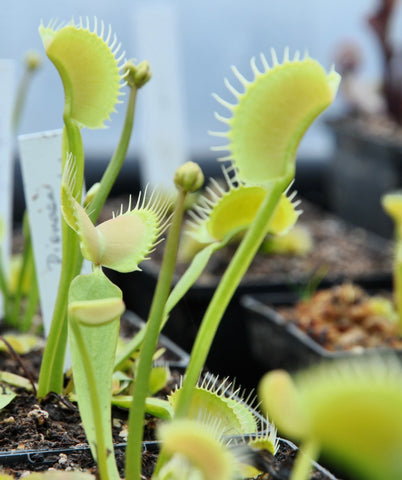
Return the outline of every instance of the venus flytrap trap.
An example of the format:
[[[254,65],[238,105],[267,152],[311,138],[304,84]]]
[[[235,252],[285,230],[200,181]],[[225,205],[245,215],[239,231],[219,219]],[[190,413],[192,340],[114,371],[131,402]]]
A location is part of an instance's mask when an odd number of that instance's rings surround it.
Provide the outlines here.
[[[196,213],[190,211],[194,221],[189,223],[187,233],[200,243],[207,244],[214,242],[223,242],[228,235],[232,236],[242,232],[249,226],[267,193],[267,189],[260,186],[251,186],[229,177],[228,171],[224,170],[225,177],[228,185],[228,191],[223,190],[218,183],[212,180],[212,186],[207,188],[208,197],[202,197],[194,209]],[[288,197],[284,192],[281,197],[273,216],[268,225],[268,233],[273,234],[283,234],[290,230],[297,220],[298,216],[301,212],[296,211],[297,203],[292,203],[295,193]]]
[[[178,281],[170,294],[166,304],[165,311],[166,319],[173,308],[195,282],[204,269],[214,252],[224,247],[229,243],[241,239],[253,220],[264,198],[267,194],[267,189],[259,186],[249,186],[235,179],[230,178],[228,172],[222,169],[227,183],[227,190],[223,189],[215,180],[211,179],[211,185],[207,187],[206,194],[201,196],[196,205],[188,212],[192,219],[188,221],[180,247],[188,251],[189,246],[188,242],[194,241],[195,245],[189,248],[200,250],[193,257],[191,262],[183,275]],[[286,191],[281,196],[267,227],[267,233],[274,235],[284,235],[293,227],[302,211],[296,209],[300,201],[294,201],[295,191],[288,196]]]
[[[248,398],[244,400],[240,392],[240,388],[233,390],[233,385],[226,379],[222,381],[217,377],[213,377],[204,379],[201,384],[195,387],[193,395],[187,416],[187,419],[198,420],[204,415],[209,415],[215,420],[219,420],[226,436],[244,435],[257,434],[259,425],[252,407],[253,402]],[[182,387],[178,387],[168,396],[168,402],[175,411]]]
[[[273,52],[273,67],[270,68],[264,56],[261,56],[262,72],[257,68],[255,60],[250,61],[254,79],[248,82],[234,67],[233,71],[244,89],[243,93],[238,92],[229,82],[224,82],[237,101],[235,105],[218,98],[219,102],[233,114],[230,118],[217,115],[218,119],[228,126],[230,130],[214,134],[229,140],[229,145],[216,147],[220,150],[229,150],[230,154],[220,160],[230,161],[236,180],[246,187],[261,189],[264,193],[240,244],[218,286],[206,312],[194,344],[175,414],[178,419],[186,416],[191,403],[192,392],[198,380],[220,321],[231,298],[267,233],[273,215],[283,195],[293,180],[295,172],[295,158],[297,147],[303,135],[311,123],[333,100],[340,80],[339,76],[333,69],[327,74],[321,65],[306,55],[302,60],[297,55],[291,61],[286,50],[283,62],[279,63]],[[165,461],[164,452],[161,452],[159,466]]]
[[[264,187],[248,186],[230,177],[229,173],[223,168],[223,172],[227,185],[227,190],[212,178],[211,185],[207,187],[206,192],[198,201],[194,209],[188,212],[194,219],[189,221],[180,245],[179,260],[190,264],[194,256],[208,245],[214,243],[214,248],[209,250],[211,254],[230,243],[237,244],[241,241],[245,231],[253,219],[267,191]],[[312,248],[312,238],[308,231],[296,225],[297,220],[302,211],[295,208],[301,203],[295,199],[296,192],[289,193],[288,189],[282,196],[270,222],[267,234],[260,248],[261,253],[283,253],[304,254]]]
[[[65,94],[62,164],[62,173],[65,170],[68,156],[73,156],[75,160],[75,174],[72,195],[75,201],[80,203],[83,189],[84,153],[80,129],[84,127],[93,129],[102,128],[119,102],[125,80],[130,89],[125,119],[119,142],[111,160],[99,184],[91,195],[89,215],[91,221],[95,221],[110,191],[124,161],[132,131],[137,92],[150,78],[149,66],[145,61],[136,66],[133,62],[122,63],[124,53],[119,56],[120,45],[110,29],[106,32],[103,21],[99,26],[96,17],[91,31],[88,19],[85,26],[81,19],[77,25],[73,21],[66,25],[58,25],[53,21],[46,27],[42,24],[39,29],[47,55],[56,67],[62,80]],[[78,238],[64,220],[62,226],[62,262],[60,282],[49,335],[44,354],[39,380],[38,394],[41,398],[51,391],[61,392],[67,335],[67,294],[71,281],[80,271],[82,263],[82,256],[79,250]]]
[[[181,419],[163,425],[159,430],[159,437],[163,444],[166,451],[171,455],[171,459],[164,465],[158,474],[154,476],[155,480],[179,479],[194,480],[202,478],[206,480],[220,479],[225,480],[233,480],[238,472],[235,467],[235,458],[222,440],[223,435],[219,423],[214,421],[211,425],[195,420]]]
[[[263,242],[260,248],[259,252],[267,255],[274,254],[299,255],[305,255],[312,251],[313,247],[313,240],[312,235],[309,229],[300,225],[296,225],[290,230],[282,235],[268,236]]]
[[[259,385],[259,395],[265,410],[269,412],[279,431],[301,443],[301,446],[291,480],[307,480],[311,459],[315,460],[320,452],[324,453],[336,464],[342,467],[346,475],[367,480],[398,479],[402,474],[402,464],[399,453],[402,447],[402,418],[400,406],[402,399],[402,372],[401,365],[397,358],[372,357],[350,361],[336,361],[309,368],[296,374],[292,377],[285,371],[273,371],[266,374]]]

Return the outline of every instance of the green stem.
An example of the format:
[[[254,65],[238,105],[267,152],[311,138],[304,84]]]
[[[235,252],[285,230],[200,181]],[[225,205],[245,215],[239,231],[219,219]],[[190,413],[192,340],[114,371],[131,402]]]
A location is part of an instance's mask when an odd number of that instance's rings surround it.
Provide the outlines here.
[[[26,100],[29,85],[31,81],[33,75],[33,71],[29,69],[25,69],[23,76],[19,85],[17,93],[15,98],[16,98],[12,115],[12,127],[14,132],[16,132],[20,123],[22,114]]]
[[[25,237],[23,254],[22,263],[18,278],[16,289],[14,296],[14,307],[10,317],[6,322],[18,328],[19,328],[19,323],[18,319],[21,312],[21,302],[23,295],[23,286],[27,272],[30,266],[30,262],[34,263],[33,262],[33,256],[31,239],[29,231],[28,220],[28,216],[25,210],[23,219],[24,229],[26,233]]]
[[[94,421],[96,442],[96,459],[99,471],[99,477],[103,480],[109,480],[110,478],[107,461],[108,455],[102,425],[102,414],[97,387],[97,384],[90,356],[86,345],[81,333],[79,326],[73,318],[70,322],[70,328],[72,328],[75,340],[77,344],[79,352],[82,357],[82,363],[88,385],[88,391],[91,398],[92,412]]]
[[[196,385],[203,368],[219,324],[230,301],[243,276],[247,270],[266,234],[267,226],[277,204],[287,184],[282,181],[275,183],[263,202],[255,218],[246,233],[222,278],[213,296],[202,321],[193,346],[183,385],[175,413],[176,418],[185,417],[189,407],[193,390]]]
[[[108,166],[101,179],[99,188],[92,202],[91,201],[89,216],[94,223],[96,221],[105,201],[108,196],[124,162],[130,141],[134,123],[134,117],[138,88],[132,85],[130,92],[123,129],[119,141],[118,145]]]
[[[4,302],[4,314],[5,318],[9,318],[10,314],[11,306],[11,295],[8,286],[5,269],[4,267],[2,249],[0,243],[0,292],[2,293]]]
[[[145,403],[148,392],[148,388],[153,356],[156,349],[161,324],[163,320],[165,304],[168,297],[174,272],[184,208],[186,193],[179,190],[172,221],[167,240],[164,256],[149,315],[145,337],[141,347],[138,368],[134,384],[134,393],[129,415],[128,436],[126,455],[126,478],[133,480],[139,480],[141,476],[142,444],[145,410]]]
[[[62,263],[60,281],[50,329],[44,352],[40,371],[38,387],[38,397],[42,398],[52,391],[58,393],[62,392],[67,335],[67,294],[72,280],[77,274],[76,269],[78,249],[72,249],[77,239],[75,232],[62,220],[62,230],[63,246]]]
[[[307,441],[302,447],[299,451],[296,457],[293,467],[291,475],[290,480],[308,480],[310,477],[310,473],[312,465],[312,461],[318,457],[319,448],[316,442],[312,441]]]
[[[67,309],[68,293],[71,281],[79,273],[78,269],[80,253],[78,237],[62,218],[62,260],[60,280],[49,333],[44,352],[39,376],[38,389],[37,393],[39,398],[46,396],[51,391],[58,393],[62,392],[64,369],[64,364],[67,341]],[[64,170],[67,155],[70,151],[74,155],[76,168],[76,174],[73,194],[77,201],[81,202],[84,172],[84,157],[81,133],[76,124],[68,120],[65,114],[65,125],[63,133],[63,159],[62,170]]]
[[[396,233],[394,252],[393,271],[393,290],[394,300],[398,316],[399,328],[399,333],[402,334],[402,238],[399,226],[398,227]]]
[[[283,180],[276,182],[268,193],[227,268],[216,290],[206,311],[197,334],[192,350],[189,364],[186,370],[184,380],[175,410],[175,418],[182,418],[186,416],[189,408],[194,388],[195,388],[204,366],[216,332],[225,311],[235,291],[253,259],[266,234],[267,226],[281,195],[289,182]],[[158,472],[167,459],[167,454],[162,450],[157,461],[156,472]]]
[[[21,331],[27,331],[31,329],[32,324],[32,320],[34,316],[38,309],[39,303],[39,293],[34,263],[32,259],[31,265],[32,269],[31,274],[32,283],[27,296],[27,301],[24,314],[21,322],[19,327]]]

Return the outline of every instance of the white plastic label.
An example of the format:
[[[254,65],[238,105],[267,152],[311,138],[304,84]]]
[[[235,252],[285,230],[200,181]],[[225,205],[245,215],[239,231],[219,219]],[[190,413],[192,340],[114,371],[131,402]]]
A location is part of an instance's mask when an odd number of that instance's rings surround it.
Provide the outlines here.
[[[50,326],[60,277],[62,254],[60,199],[61,173],[61,160],[62,130],[45,132],[19,136],[19,148],[26,203],[30,224],[32,242],[33,246],[43,320],[45,332],[47,336]]]
[[[41,308],[45,333],[47,335],[49,331],[59,284],[62,259],[61,202],[60,192],[61,184],[62,129],[19,136],[19,144],[21,165],[27,209],[29,218],[40,297]],[[82,271],[88,274],[91,270],[90,262],[84,261]]]
[[[183,72],[181,68],[177,23],[177,16],[174,8],[161,2],[141,3],[135,11],[134,24],[136,58],[140,60],[148,60],[152,73],[151,81],[140,90],[139,107],[140,155],[142,182],[154,186],[159,186],[169,189],[173,189],[173,176],[177,167],[188,160],[188,156],[185,133],[183,82]]]

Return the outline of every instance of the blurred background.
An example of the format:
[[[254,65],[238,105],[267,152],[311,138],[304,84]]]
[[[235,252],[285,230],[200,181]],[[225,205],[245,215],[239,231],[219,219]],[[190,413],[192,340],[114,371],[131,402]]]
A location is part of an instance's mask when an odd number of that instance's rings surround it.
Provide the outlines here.
[[[364,53],[361,75],[374,82],[380,71],[378,47],[365,19],[378,3],[374,0],[246,0],[209,0],[197,1],[149,0],[145,1],[125,0],[102,2],[95,0],[72,0],[65,2],[44,0],[4,2],[3,6],[0,21],[0,58],[16,59],[17,63],[16,80],[22,75],[22,61],[26,51],[33,48],[44,52],[37,28],[42,20],[45,25],[52,19],[68,20],[88,16],[92,26],[94,16],[111,26],[126,53],[126,58],[146,59],[146,37],[154,39],[153,51],[158,50],[158,41],[161,49],[155,65],[163,67],[166,56],[173,58],[164,75],[174,77],[170,86],[178,91],[165,92],[171,104],[165,112],[167,119],[172,111],[175,118],[169,134],[172,142],[180,142],[179,155],[200,160],[215,158],[209,147],[217,142],[208,135],[208,130],[222,130],[221,124],[214,119],[213,112],[221,108],[210,93],[214,92],[226,99],[231,100],[223,81],[226,76],[236,86],[236,80],[230,68],[234,64],[246,78],[251,78],[250,58],[263,52],[270,62],[270,49],[274,48],[281,60],[285,47],[289,47],[291,55],[297,50],[306,51],[328,69],[333,62],[337,46],[346,40],[356,41]],[[61,82],[53,64],[46,58],[43,67],[33,79],[19,133],[29,133],[62,128],[63,93]],[[323,122],[326,116],[336,115],[342,108],[342,102],[339,97],[336,102],[306,135],[299,150],[300,163],[323,165],[331,155],[332,139]],[[124,116],[124,104],[120,104],[106,130],[83,132],[85,147],[89,163],[101,164],[109,159],[117,142]],[[144,88],[144,94],[140,93],[135,127],[126,168],[131,165],[134,169],[146,143],[152,143],[159,133],[152,131],[152,118],[145,121],[148,97]],[[169,21],[161,28],[146,25],[141,21],[149,8],[169,12]],[[156,129],[163,129],[163,114],[158,122],[158,106],[152,109]],[[398,11],[394,33],[402,35],[401,15]],[[166,36],[171,36],[174,31],[174,41],[166,47],[172,51],[165,55]],[[156,84],[159,73],[149,57]]]

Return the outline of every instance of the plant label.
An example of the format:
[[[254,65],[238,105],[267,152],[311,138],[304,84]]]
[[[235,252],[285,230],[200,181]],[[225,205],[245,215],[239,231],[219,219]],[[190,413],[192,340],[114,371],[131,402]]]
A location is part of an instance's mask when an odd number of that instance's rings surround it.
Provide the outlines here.
[[[19,136],[19,144],[22,174],[28,213],[30,221],[31,234],[36,268],[45,333],[47,335],[49,331],[60,278],[62,255],[61,210],[61,200],[60,196],[61,178],[62,129]],[[83,270],[89,271],[88,264],[84,264]]]
[[[136,11],[134,19],[135,47],[139,59],[148,60],[152,69],[152,79],[141,91],[141,97],[139,101],[139,116],[140,160],[142,181],[143,185],[149,184],[170,190],[174,189],[173,176],[177,168],[188,160],[185,136],[183,81],[180,57],[176,12],[174,8],[161,2],[149,4],[143,3]]]

